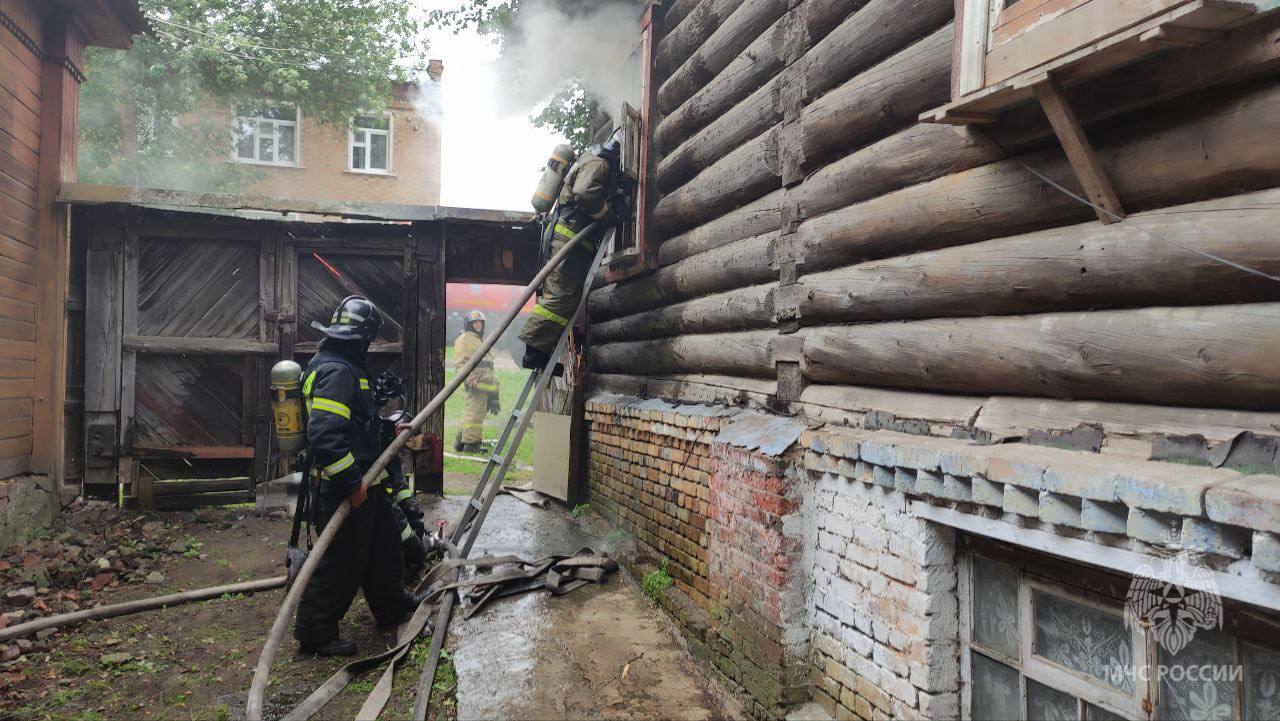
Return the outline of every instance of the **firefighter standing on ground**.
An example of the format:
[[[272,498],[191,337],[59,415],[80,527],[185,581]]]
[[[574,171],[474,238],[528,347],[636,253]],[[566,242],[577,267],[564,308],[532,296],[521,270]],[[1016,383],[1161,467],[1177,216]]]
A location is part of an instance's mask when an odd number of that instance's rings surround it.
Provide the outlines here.
[[[464,382],[465,408],[464,415],[455,438],[454,451],[476,453],[482,451],[483,427],[486,415],[491,412],[495,414],[500,412],[498,381],[491,356],[487,355]],[[464,330],[455,341],[454,354],[455,367],[462,367],[478,352],[483,342],[486,319],[481,311],[473,311],[468,314]]]
[[[355,654],[355,643],[339,638],[339,622],[348,610],[360,588],[378,625],[390,628],[406,621],[418,604],[416,598],[404,588],[401,544],[391,497],[377,484],[366,490],[361,487],[362,476],[374,462],[380,449],[378,409],[366,369],[367,350],[382,325],[382,315],[369,300],[351,295],[336,308],[329,325],[311,324],[326,336],[304,373],[302,390],[308,411],[307,439],[319,485],[318,524],[321,530],[346,498],[353,509],[334,537],[330,552],[321,557],[298,606],[294,633],[302,652],[329,656]],[[385,473],[375,484],[387,481]]]
[[[557,211],[550,217],[552,239],[543,259],[544,263],[592,222],[605,222],[611,214],[613,193],[617,179],[620,145],[615,139],[602,145],[591,147],[573,163],[565,177],[557,198]],[[585,239],[546,279],[539,289],[537,302],[519,337],[527,346],[521,366],[532,369],[545,367],[558,340],[576,310],[581,298],[582,288],[596,251],[595,243]]]

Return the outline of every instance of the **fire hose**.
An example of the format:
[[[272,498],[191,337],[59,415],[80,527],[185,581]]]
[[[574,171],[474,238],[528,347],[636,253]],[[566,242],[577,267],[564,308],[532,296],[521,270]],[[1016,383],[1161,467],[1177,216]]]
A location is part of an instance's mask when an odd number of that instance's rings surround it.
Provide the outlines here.
[[[83,622],[115,617],[188,603],[218,598],[226,594],[250,593],[278,588],[286,584],[286,576],[280,576],[260,580],[224,585],[92,608],[43,618],[5,628],[0,630],[0,642],[34,633],[46,629],[78,624]]]
[[[366,472],[361,481],[362,488],[368,489],[381,472],[401,451],[409,438],[418,433],[427,420],[441,409],[448,398],[461,386],[518,316],[521,309],[547,278],[583,240],[595,234],[600,227],[598,222],[591,224],[560,248],[527,286],[499,325],[484,341],[478,350],[447,385],[413,418],[408,428],[400,432]],[[248,697],[246,712],[249,721],[261,721],[263,717],[264,699],[270,672],[290,619],[294,614],[319,560],[329,548],[336,533],[351,511],[350,501],[344,501],[326,524],[310,552],[279,610],[265,642],[257,664]]]

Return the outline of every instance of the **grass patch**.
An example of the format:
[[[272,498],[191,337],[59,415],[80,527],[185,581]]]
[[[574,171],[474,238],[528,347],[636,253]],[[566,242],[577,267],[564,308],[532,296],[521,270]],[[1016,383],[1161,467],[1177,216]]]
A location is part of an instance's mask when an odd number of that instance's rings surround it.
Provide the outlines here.
[[[524,385],[528,379],[529,371],[522,369],[496,369],[500,387],[499,393],[502,410],[498,415],[487,415],[484,424],[484,439],[495,439],[499,437]],[[465,392],[462,388],[445,403],[445,436],[446,450],[451,451],[465,408]],[[510,480],[526,480],[530,475],[529,471],[523,471],[518,467],[532,465],[533,442],[531,433],[527,433],[515,456],[514,464],[506,476]],[[451,458],[444,458],[444,469],[445,473],[464,473],[479,477],[484,464]],[[446,384],[454,378],[455,371],[449,368],[446,372]],[[452,358],[452,347],[446,351],[446,358]]]
[[[576,505],[571,509],[571,517],[576,519],[584,516],[591,509],[589,504],[584,503]]]
[[[641,582],[643,592],[656,604],[666,593],[673,584],[673,580],[668,571],[669,567],[669,560],[663,557],[658,568],[652,570],[645,574]]]

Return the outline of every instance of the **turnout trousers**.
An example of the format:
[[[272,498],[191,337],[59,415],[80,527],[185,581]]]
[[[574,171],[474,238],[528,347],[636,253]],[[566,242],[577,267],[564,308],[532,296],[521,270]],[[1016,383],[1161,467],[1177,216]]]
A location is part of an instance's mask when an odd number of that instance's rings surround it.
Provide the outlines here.
[[[322,645],[339,637],[339,623],[351,606],[357,590],[362,589],[375,622],[383,626],[391,626],[402,622],[413,609],[413,598],[403,585],[403,563],[400,533],[390,497],[378,485],[370,488],[365,503],[354,509],[339,529],[327,553],[320,559],[298,607],[294,631],[295,639],[305,644]],[[342,498],[335,499],[322,492],[319,502],[319,529],[323,529],[341,504]]]
[[[523,326],[520,338],[522,342],[548,354],[554,351],[556,343],[576,311],[581,298],[582,288],[594,257],[595,249],[591,244],[577,246],[562,263],[549,274],[538,291],[537,304]],[[571,230],[562,224],[557,226],[551,245],[550,255],[554,256],[573,236]]]

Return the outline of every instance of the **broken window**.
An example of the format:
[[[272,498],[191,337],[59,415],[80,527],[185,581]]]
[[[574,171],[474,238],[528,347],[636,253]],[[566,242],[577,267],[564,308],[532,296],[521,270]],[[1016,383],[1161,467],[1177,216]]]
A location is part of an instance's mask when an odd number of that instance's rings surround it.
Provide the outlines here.
[[[242,106],[237,109],[235,132],[235,160],[242,162],[289,166],[298,165],[299,131],[299,112],[297,106],[290,104],[268,104]]]
[[[1222,627],[1183,627],[1180,634],[1162,630],[1159,611],[1126,624],[1126,604],[1132,604],[1134,589],[1150,591],[1138,581],[1064,564],[1050,566],[1031,554],[1010,553],[970,539],[971,551],[964,556],[961,606],[965,630],[962,638],[967,719],[1110,721],[1122,719],[1280,719],[1280,630],[1274,621],[1230,608],[1224,612]],[[1156,593],[1184,613],[1192,594],[1160,582]]]
[[[349,143],[349,171],[379,174],[387,174],[391,172],[392,143],[393,139],[391,114],[363,114],[354,116]]]

